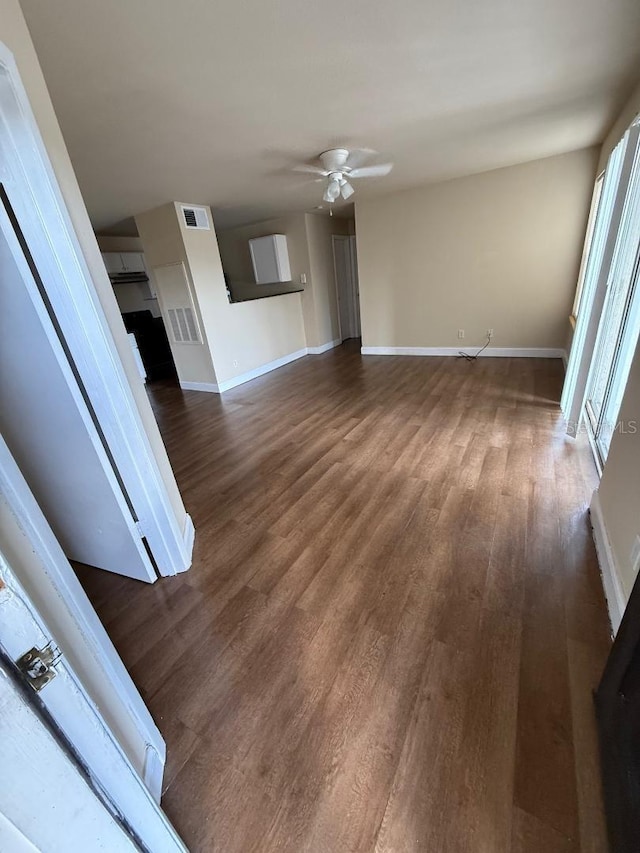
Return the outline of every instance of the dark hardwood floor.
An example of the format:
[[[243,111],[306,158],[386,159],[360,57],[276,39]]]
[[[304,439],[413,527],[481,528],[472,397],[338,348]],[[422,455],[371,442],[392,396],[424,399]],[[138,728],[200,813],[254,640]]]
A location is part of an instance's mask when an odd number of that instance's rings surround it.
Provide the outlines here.
[[[326,354],[306,358],[218,397],[159,384],[149,392],[187,506],[198,530],[192,570],[149,586],[83,567],[80,577],[168,743],[164,808],[192,851],[255,851],[493,853],[599,853],[606,850],[592,696],[609,649],[608,623],[586,511],[597,478],[587,447],[565,437],[558,406],[563,372],[560,360],[366,357],[351,343]]]

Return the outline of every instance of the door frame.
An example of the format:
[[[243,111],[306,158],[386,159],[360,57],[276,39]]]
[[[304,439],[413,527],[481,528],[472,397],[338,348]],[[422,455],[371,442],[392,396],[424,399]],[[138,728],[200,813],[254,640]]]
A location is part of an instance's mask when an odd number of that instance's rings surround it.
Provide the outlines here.
[[[356,337],[360,339],[362,335],[361,320],[360,298],[359,289],[359,276],[357,254],[357,236],[352,233],[349,238],[353,299],[354,318]]]
[[[0,849],[13,852],[32,853],[37,850],[46,850],[62,836],[67,850],[91,850],[101,845],[112,853],[136,853],[140,848],[115,814],[107,808],[95,787],[79,767],[66,743],[57,737],[41,707],[34,703],[30,690],[16,673],[12,662],[0,650],[0,766],[11,783],[0,787]]]
[[[355,236],[351,235],[331,234],[337,310],[338,323],[341,342],[351,337],[358,337],[360,333],[359,302],[357,291],[357,260],[355,254]],[[345,337],[340,314],[340,289],[336,259],[336,242],[344,242],[348,250],[348,271],[349,277],[348,310],[350,327],[349,331],[354,333]]]
[[[634,853],[637,849],[637,795],[633,796],[627,773],[629,769],[628,752],[620,738],[624,731],[626,698],[625,681],[631,681],[634,674],[637,681],[637,665],[634,673],[633,663],[640,651],[640,581],[636,580],[625,609],[603,672],[602,678],[594,696],[599,740],[602,783],[611,849],[624,853]]]
[[[187,514],[184,529],[180,529],[106,317],[95,290],[92,278],[67,210],[11,51],[0,41],[0,176],[40,276],[47,282],[47,298],[81,385],[92,407],[142,535],[146,540],[161,575],[174,575],[190,568],[195,528]]]
[[[43,648],[53,639],[62,653],[55,666],[56,678],[31,700],[45,711],[59,736],[67,742],[81,768],[106,806],[146,848],[185,853],[186,848],[159,805],[165,750],[164,742],[130,677],[79,583],[4,442],[0,438],[0,520],[7,511],[16,523],[36,559],[28,573],[18,561],[12,536],[3,536],[3,550],[0,554],[0,646],[7,657],[14,662],[31,647]],[[115,697],[149,741],[143,774],[136,769],[104,715],[105,705]],[[62,599],[71,618],[61,631],[61,619],[56,614],[56,596]],[[86,684],[87,672],[93,677],[93,685]],[[40,600],[37,604],[33,593],[34,589]]]
[[[143,766],[139,770],[145,785],[159,803],[166,755],[165,742],[106,631],[76,576],[2,437],[0,435],[0,503],[4,500],[28,542],[38,562],[35,588],[44,601],[47,596],[60,596],[73,622],[73,629],[65,631],[68,648],[67,654],[79,672],[91,672],[92,684],[88,686],[96,702],[106,709],[117,702],[147,745]],[[52,629],[56,627],[56,620],[42,606],[44,618],[50,617]],[[2,519],[0,512],[0,532]]]

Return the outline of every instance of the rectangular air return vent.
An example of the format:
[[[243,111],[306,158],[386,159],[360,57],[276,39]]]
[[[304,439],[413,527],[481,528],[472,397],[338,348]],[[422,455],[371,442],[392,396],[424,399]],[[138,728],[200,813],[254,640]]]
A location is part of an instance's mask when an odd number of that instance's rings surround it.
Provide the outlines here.
[[[200,343],[200,338],[198,328],[194,318],[193,310],[190,307],[168,308],[168,315],[171,327],[172,334],[175,342],[180,343]]]
[[[181,208],[184,221],[185,227],[189,229],[210,230],[210,226],[206,208],[204,207],[199,207],[182,205]]]

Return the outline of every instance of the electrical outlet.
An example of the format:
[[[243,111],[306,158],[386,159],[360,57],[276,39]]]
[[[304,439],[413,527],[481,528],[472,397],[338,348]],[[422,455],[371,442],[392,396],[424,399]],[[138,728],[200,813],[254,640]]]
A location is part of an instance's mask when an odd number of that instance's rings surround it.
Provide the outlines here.
[[[307,281],[307,278],[305,273],[302,273],[300,276],[300,283],[304,285]]]
[[[494,330],[492,329],[487,329],[487,336],[489,339],[490,340],[492,339],[494,334]]]
[[[464,331],[464,329],[458,329],[458,339],[463,339],[465,334]]]
[[[238,367],[238,361],[239,360],[235,359],[233,361],[233,367],[236,368]]]

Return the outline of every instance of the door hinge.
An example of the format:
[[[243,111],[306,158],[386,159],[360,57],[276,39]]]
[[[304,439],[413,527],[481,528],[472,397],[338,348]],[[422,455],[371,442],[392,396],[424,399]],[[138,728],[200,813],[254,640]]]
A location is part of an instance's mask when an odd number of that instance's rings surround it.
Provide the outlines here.
[[[32,648],[17,659],[16,664],[28,682],[37,693],[56,676],[55,666],[62,656],[61,650],[51,641],[42,649]]]
[[[144,533],[142,525],[140,521],[136,521],[135,524],[136,529],[138,534],[141,538],[145,538],[145,533]]]

